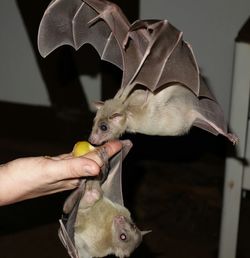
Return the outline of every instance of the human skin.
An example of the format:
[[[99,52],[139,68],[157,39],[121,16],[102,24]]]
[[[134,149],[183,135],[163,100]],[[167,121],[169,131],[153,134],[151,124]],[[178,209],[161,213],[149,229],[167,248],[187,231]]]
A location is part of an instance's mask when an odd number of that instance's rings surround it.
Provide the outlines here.
[[[95,150],[79,157],[73,157],[72,153],[65,154],[53,157],[45,156],[20,158],[1,165],[0,166],[0,206],[10,204],[28,199],[34,198],[76,188],[78,186],[81,177],[97,175],[103,165],[103,161]],[[122,143],[119,141],[110,141],[97,148],[104,148],[108,156],[111,157],[118,152],[122,147]]]

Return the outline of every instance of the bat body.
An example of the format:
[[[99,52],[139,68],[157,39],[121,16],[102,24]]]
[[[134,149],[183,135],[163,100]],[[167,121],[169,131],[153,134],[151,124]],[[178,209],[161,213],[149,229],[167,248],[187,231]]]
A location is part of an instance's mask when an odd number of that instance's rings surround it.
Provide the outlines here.
[[[113,138],[117,138],[122,135],[125,131],[133,133],[137,132],[149,135],[167,135],[172,136],[186,134],[199,114],[197,111],[199,103],[196,97],[190,90],[178,85],[173,85],[158,92],[157,94],[141,89],[136,90],[129,95],[125,102],[124,102],[118,98],[114,98],[103,102],[97,102],[96,104],[97,112],[89,141],[98,145]]]
[[[130,213],[125,207],[117,203],[112,202],[108,198],[104,197],[100,186],[100,182],[96,180],[88,180],[86,184],[86,189],[83,197],[80,202],[75,224],[75,235],[74,237],[77,250],[80,258],[97,257],[103,257],[112,254],[116,255],[118,257],[128,257],[139,244],[142,240],[142,232],[136,227],[131,218]]]
[[[198,99],[190,90],[185,87],[178,85],[173,85],[163,89],[159,92],[155,93],[141,89],[134,90],[124,102],[118,97],[102,102],[96,102],[95,104],[97,111],[89,141],[98,145],[106,141],[114,138],[118,138],[125,132],[136,133],[136,132],[149,135],[176,136],[186,134],[192,126],[201,121],[206,122],[210,129],[214,127],[214,131],[217,131],[234,141],[234,136],[230,134],[225,134],[221,128],[216,128],[214,123],[210,122],[203,113],[201,102]],[[217,117],[211,117],[215,114],[210,114],[210,116],[214,121]]]
[[[83,258],[104,257],[110,254],[113,254],[121,258],[128,257],[141,242],[143,236],[149,231],[140,231],[136,226],[132,220],[129,210],[124,206],[122,192],[122,162],[125,157],[132,146],[131,141],[123,141],[123,149],[111,159],[108,167],[106,153],[101,153],[104,161],[105,167],[110,169],[101,172],[108,172],[104,182],[101,181],[99,176],[89,179],[83,179],[79,187],[74,191],[70,195],[65,202],[63,209],[64,215],[60,222],[59,237],[67,250],[71,258]]]

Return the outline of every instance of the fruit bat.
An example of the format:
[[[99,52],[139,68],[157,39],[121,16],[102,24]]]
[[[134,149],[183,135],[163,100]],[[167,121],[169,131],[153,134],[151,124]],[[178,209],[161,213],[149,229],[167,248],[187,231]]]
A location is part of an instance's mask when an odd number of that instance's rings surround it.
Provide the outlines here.
[[[41,21],[38,34],[38,47],[43,58],[58,47],[66,44],[78,49],[86,43],[91,44],[97,51],[102,59],[111,63],[122,69],[123,73],[121,87],[113,99],[97,104],[97,111],[89,141],[94,144],[100,144],[110,139],[119,137],[123,132],[138,132],[150,135],[181,135],[187,133],[191,126],[197,126],[215,135],[222,134],[235,144],[238,137],[227,132],[227,126],[221,109],[215,98],[203,81],[191,46],[183,38],[183,34],[166,20],[139,20],[131,24],[118,6],[106,0],[54,0],[47,8]]]
[[[142,240],[142,236],[148,232],[143,232],[138,229],[131,218],[130,212],[124,206],[122,192],[122,162],[129,151],[132,145],[130,141],[123,141],[123,148],[119,153],[110,160],[109,166],[107,166],[107,159],[104,154],[102,160],[106,159],[105,166],[108,171],[108,175],[104,182],[98,177],[83,179],[79,187],[69,196],[64,205],[63,209],[64,213],[60,222],[59,237],[72,258],[83,258],[102,257],[113,254],[121,258],[129,256],[135,248],[139,245]]]

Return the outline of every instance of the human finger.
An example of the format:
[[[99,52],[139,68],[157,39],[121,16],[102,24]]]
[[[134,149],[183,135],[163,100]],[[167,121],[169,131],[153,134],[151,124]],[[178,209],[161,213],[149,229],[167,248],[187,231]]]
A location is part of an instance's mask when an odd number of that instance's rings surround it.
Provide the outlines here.
[[[122,147],[122,142],[118,140],[112,140],[114,141],[110,141],[101,146],[96,147],[95,150],[91,151],[84,155],[84,157],[92,160],[96,162],[99,166],[100,167],[102,167],[106,161],[106,159],[108,159],[110,158],[120,151]]]

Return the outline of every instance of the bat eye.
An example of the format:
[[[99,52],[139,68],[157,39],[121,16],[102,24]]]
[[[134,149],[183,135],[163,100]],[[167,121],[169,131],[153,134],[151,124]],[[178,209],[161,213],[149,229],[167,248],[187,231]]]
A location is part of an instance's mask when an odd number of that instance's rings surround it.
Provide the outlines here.
[[[126,234],[122,233],[120,236],[120,238],[122,241],[126,241],[127,237]]]
[[[100,128],[102,131],[107,131],[108,128],[106,124],[102,124],[101,123]]]

